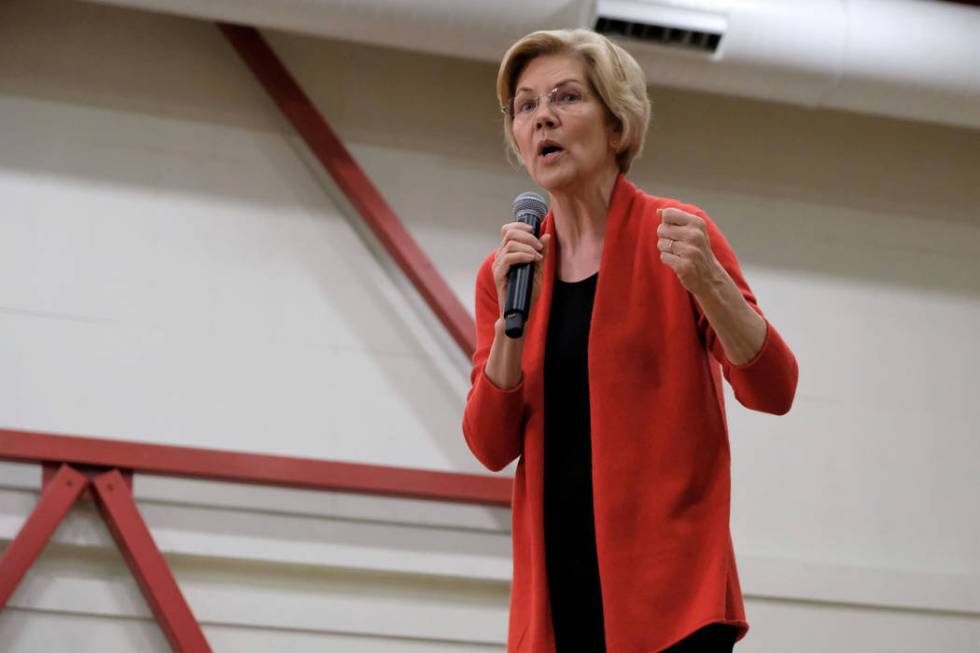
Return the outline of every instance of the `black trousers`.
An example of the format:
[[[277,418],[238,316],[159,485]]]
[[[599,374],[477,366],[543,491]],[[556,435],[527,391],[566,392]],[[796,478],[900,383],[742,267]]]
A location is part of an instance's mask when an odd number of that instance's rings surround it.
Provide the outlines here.
[[[719,623],[714,623],[701,628],[679,642],[664,650],[663,653],[732,653],[737,631],[736,627]]]

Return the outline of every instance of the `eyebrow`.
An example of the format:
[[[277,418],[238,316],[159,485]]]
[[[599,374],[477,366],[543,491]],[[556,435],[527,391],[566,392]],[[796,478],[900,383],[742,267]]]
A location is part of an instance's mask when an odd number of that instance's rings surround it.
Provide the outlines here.
[[[576,78],[567,78],[557,83],[551,87],[552,89],[557,88],[569,82],[575,82],[581,85],[583,82]],[[530,88],[525,86],[519,88],[515,90],[515,95],[519,94],[520,92],[524,91],[535,92]]]

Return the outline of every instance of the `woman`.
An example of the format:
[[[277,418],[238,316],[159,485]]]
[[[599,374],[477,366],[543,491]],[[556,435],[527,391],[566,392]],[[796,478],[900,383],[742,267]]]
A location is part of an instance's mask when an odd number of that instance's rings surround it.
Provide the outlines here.
[[[656,651],[729,651],[747,629],[729,532],[730,461],[721,383],[722,372],[745,407],[780,414],[789,410],[795,391],[798,370],[792,353],[760,311],[729,246],[711,220],[699,208],[640,191],[623,177],[642,148],[650,112],[643,72],[630,55],[607,39],[587,30],[534,32],[513,45],[502,60],[497,83],[507,140],[534,181],[549,193],[551,209],[538,240],[525,224],[504,224],[501,244],[479,269],[476,294],[477,348],[462,428],[469,446],[480,462],[496,472],[518,458],[513,494],[513,575],[508,651],[644,653]],[[510,266],[535,262],[534,306],[523,339],[509,339],[503,332],[502,309]]]

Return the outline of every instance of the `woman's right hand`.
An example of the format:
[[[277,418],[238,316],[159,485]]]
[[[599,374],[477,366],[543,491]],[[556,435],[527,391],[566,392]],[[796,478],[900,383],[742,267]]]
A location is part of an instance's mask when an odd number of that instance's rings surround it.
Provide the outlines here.
[[[532,307],[540,292],[543,264],[550,248],[551,236],[547,234],[538,239],[529,225],[515,221],[504,225],[501,229],[502,239],[493,259],[492,270],[497,292],[499,310],[498,319],[495,325],[495,334],[484,370],[490,381],[500,389],[508,390],[517,386],[522,380],[522,362],[523,340],[504,337],[504,325],[503,314],[506,298],[509,272],[512,266],[524,263],[535,263],[535,271],[531,297]]]
[[[551,234],[545,234],[539,239],[534,236],[532,226],[517,221],[504,224],[501,229],[502,241],[496,252],[492,266],[494,280],[496,285],[501,318],[503,314],[507,290],[508,274],[512,266],[524,263],[535,263],[534,278],[532,289],[532,306],[536,302],[540,289],[543,268],[542,264],[550,248]]]

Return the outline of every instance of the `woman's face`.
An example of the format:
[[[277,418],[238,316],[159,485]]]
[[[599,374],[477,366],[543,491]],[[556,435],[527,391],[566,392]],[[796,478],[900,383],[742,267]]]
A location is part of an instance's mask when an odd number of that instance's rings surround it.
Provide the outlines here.
[[[602,101],[589,87],[585,63],[575,55],[548,55],[535,58],[523,70],[516,83],[512,132],[523,163],[534,181],[549,192],[560,192],[580,188],[610,166],[616,167],[615,133]],[[550,103],[545,96],[557,89]]]

